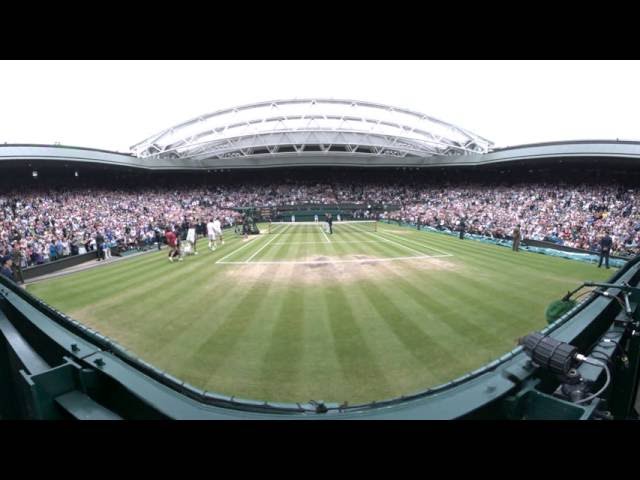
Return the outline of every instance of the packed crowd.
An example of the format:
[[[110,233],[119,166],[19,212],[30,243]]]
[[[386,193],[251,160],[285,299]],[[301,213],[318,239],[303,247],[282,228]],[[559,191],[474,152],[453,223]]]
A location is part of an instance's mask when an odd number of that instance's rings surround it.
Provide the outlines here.
[[[510,236],[516,224],[520,224],[524,239],[545,240],[580,249],[596,250],[599,239],[608,230],[613,240],[613,254],[637,254],[640,250],[640,194],[638,190],[619,186],[572,185],[523,183],[500,186],[486,184],[455,182],[349,182],[343,179],[327,179],[324,183],[286,180],[268,182],[252,181],[215,187],[176,186],[169,188],[131,188],[17,189],[0,191],[0,257],[11,256],[16,245],[21,247],[21,267],[40,264],[67,256],[96,250],[96,236],[103,237],[107,246],[139,244],[152,244],[157,241],[156,232],[182,222],[186,217],[196,220],[219,218],[224,226],[233,225],[240,214],[234,209],[245,207],[278,207],[303,204],[328,204],[347,203],[359,205],[357,218],[380,218],[430,226],[440,229],[459,230],[462,221],[469,233],[501,238]]]
[[[135,192],[118,190],[88,190],[58,190],[22,192],[17,190],[0,192],[0,257],[12,256],[15,248],[19,246],[22,253],[20,262],[22,267],[41,264],[68,256],[97,250],[96,237],[104,238],[105,247],[120,246],[125,249],[132,245],[153,244],[156,240],[156,231],[163,231],[166,227],[182,223],[185,217],[196,219],[220,218],[226,225],[232,225],[238,213],[225,206],[234,204],[227,195],[211,191],[191,190],[162,191],[147,189]]]
[[[389,219],[430,226],[438,229],[459,230],[461,223],[467,232],[497,238],[509,238],[515,226],[519,224],[524,239],[543,240],[574,248],[597,251],[600,238],[608,231],[613,241],[613,254],[632,255],[640,252],[640,192],[636,189],[583,185],[563,186],[556,184],[534,184],[528,183],[500,187],[485,185],[449,186],[415,189],[407,189],[405,195],[400,196],[402,207],[398,210],[384,215]]]

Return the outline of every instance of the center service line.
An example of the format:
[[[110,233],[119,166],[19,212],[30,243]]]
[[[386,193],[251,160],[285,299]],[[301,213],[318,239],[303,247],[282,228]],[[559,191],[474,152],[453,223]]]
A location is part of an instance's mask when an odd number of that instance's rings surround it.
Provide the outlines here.
[[[245,264],[250,262],[253,258],[265,248],[272,242],[280,235],[289,228],[285,228],[283,231],[277,234],[270,240],[264,245],[259,249],[244,262]]]
[[[325,238],[327,243],[331,243],[330,239],[328,237],[325,232],[323,227],[321,227],[321,231]]]
[[[239,247],[223,257],[214,263],[220,263],[227,258],[246,247],[250,245],[250,244],[254,242],[251,240],[249,240],[246,244]]]

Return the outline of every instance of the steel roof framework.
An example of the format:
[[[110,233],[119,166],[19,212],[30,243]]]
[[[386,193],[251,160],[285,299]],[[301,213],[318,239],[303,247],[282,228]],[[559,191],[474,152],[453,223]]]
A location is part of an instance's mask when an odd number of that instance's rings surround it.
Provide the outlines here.
[[[461,128],[414,111],[378,104],[348,100],[320,99],[298,99],[265,102],[221,110],[195,118],[165,130],[131,147],[132,153],[140,158],[174,158],[195,159],[245,157],[268,155],[332,154],[351,155],[361,154],[392,157],[450,155],[486,153],[494,143]]]

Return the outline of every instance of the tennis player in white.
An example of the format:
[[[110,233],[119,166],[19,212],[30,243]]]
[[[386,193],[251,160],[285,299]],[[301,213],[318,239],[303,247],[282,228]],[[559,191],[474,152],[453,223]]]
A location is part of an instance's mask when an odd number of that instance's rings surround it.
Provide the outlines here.
[[[216,237],[220,240],[222,245],[224,245],[224,240],[223,236],[221,223],[219,219],[217,218],[213,221],[213,226]]]
[[[215,223],[213,220],[207,223],[208,244],[208,248],[212,251],[216,249],[215,240],[216,240]]]
[[[196,243],[197,239],[196,234],[196,228],[191,226],[188,230],[187,235],[187,247],[186,251],[187,253],[197,255],[198,253],[196,249]]]

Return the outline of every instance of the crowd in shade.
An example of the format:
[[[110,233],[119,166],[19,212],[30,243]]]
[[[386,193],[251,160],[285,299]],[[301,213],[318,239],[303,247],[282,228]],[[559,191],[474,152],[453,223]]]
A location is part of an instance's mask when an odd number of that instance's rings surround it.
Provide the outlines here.
[[[571,247],[595,251],[601,238],[607,230],[613,239],[613,255],[637,254],[640,250],[640,193],[638,189],[620,186],[568,185],[526,182],[504,185],[455,182],[389,182],[327,177],[323,182],[258,180],[207,187],[188,185],[160,188],[123,187],[119,188],[37,188],[33,186],[0,190],[0,258],[12,255],[14,248],[20,245],[22,267],[43,263],[96,249],[96,237],[104,238],[107,245],[153,244],[156,232],[182,223],[185,218],[198,222],[218,218],[224,226],[234,225],[241,213],[233,209],[243,207],[283,207],[305,204],[359,204],[359,218],[380,218],[430,226],[440,229],[458,230],[462,221],[467,232],[498,238],[509,238],[515,226],[520,223],[523,239],[545,240]]]

